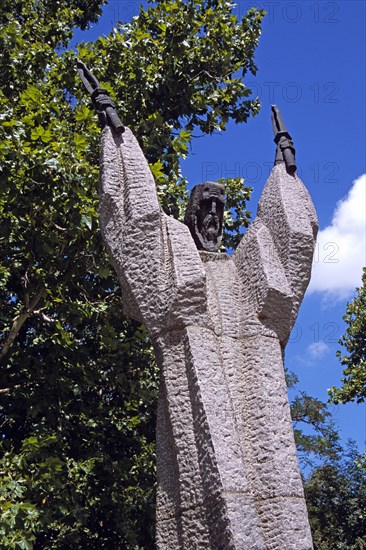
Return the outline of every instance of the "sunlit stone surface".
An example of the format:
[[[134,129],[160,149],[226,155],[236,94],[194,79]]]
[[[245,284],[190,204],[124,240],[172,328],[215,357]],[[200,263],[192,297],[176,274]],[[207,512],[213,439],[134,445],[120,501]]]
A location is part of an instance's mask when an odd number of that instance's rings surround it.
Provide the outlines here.
[[[103,131],[101,150],[101,199],[100,216],[103,234],[121,284],[125,314],[145,324],[150,332],[161,374],[157,429],[158,498],[157,503],[157,547],[164,550],[225,549],[310,550],[312,544],[291,422],[283,365],[283,352],[309,280],[317,225],[316,216],[309,194],[298,177],[287,173],[283,162],[274,167],[263,192],[256,217],[233,256],[197,250],[187,227],[162,212],[158,202],[154,181],[137,141],[128,129],[121,137],[114,136],[107,126]]]

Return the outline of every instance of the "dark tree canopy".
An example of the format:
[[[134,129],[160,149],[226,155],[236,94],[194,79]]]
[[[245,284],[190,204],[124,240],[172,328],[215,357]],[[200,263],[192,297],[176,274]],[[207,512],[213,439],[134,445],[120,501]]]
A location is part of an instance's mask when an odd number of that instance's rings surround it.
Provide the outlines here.
[[[357,451],[354,444],[350,443],[347,449],[341,453],[334,459],[315,469],[305,483],[305,491],[315,550],[365,550],[366,544],[366,470],[359,467],[358,463],[362,458]]]
[[[347,304],[346,314],[343,318],[348,326],[345,333],[340,340],[339,343],[346,348],[348,355],[342,355],[341,350],[336,353],[344,369],[341,388],[333,387],[330,391],[331,400],[335,403],[346,403],[352,401],[359,403],[365,402],[366,394],[366,268],[364,268],[362,283],[362,287],[357,289],[357,293],[353,301]]]
[[[98,228],[98,149],[99,129],[97,117],[77,75],[75,61],[77,54],[96,74],[116,102],[122,120],[133,128],[151,165],[164,209],[181,217],[186,199],[186,182],[180,171],[180,161],[188,152],[194,132],[202,135],[225,129],[229,119],[240,123],[258,112],[258,101],[251,98],[241,76],[256,70],[253,57],[259,38],[262,12],[253,9],[239,22],[232,13],[233,5],[223,0],[164,1],[152,4],[133,21],[91,44],[81,44],[76,52],[67,48],[75,27],[83,28],[98,18],[103,1],[4,0],[0,7],[0,357],[1,432],[0,541],[5,548],[153,548],[155,402],[158,378],[149,340],[144,329],[122,317],[120,291],[110,267]],[[240,179],[226,181],[231,198],[226,215],[226,244],[231,247],[239,238],[240,228],[249,222],[245,204],[251,192]]]

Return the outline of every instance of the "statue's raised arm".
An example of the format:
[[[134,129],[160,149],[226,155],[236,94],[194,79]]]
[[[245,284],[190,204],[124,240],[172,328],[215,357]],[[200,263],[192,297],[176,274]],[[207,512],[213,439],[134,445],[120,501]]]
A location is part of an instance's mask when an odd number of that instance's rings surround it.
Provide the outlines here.
[[[145,324],[153,337],[172,326],[187,322],[182,295],[188,292],[192,300],[196,300],[196,309],[199,315],[205,307],[205,297],[202,292],[205,277],[198,253],[187,226],[168,216],[163,212],[159,204],[155,182],[147,161],[133,132],[123,125],[118,116],[114,103],[95,77],[79,59],[77,65],[80,76],[97,110],[102,128],[100,147],[100,203],[99,214],[102,233],[122,288],[124,312],[128,316]]]
[[[257,216],[239,245],[235,255],[236,264],[242,266],[241,272],[247,286],[252,289],[251,295],[256,296],[257,313],[262,322],[277,334],[282,344],[286,344],[297,315],[298,309],[310,279],[315,242],[318,228],[316,213],[308,191],[296,173],[295,149],[291,136],[286,128],[278,108],[272,105],[272,121],[274,133],[274,140],[277,145],[274,166],[265,186],[259,202]],[[250,271],[245,267],[252,265]]]
[[[147,162],[136,139],[130,130],[124,127],[117,114],[114,103],[107,94],[106,90],[101,88],[98,81],[79,59],[77,67],[85,87],[89,93],[97,110],[102,128],[100,147],[100,207],[99,211],[102,233],[122,288],[124,309],[127,316],[148,324],[149,321],[157,323],[157,319],[163,315],[166,308],[164,290],[166,286],[164,248],[162,226],[162,212],[158,201],[155,183]]]

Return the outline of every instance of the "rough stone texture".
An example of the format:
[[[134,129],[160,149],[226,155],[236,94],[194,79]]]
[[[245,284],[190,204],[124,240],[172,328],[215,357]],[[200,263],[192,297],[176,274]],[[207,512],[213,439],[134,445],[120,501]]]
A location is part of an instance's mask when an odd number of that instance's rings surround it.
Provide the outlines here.
[[[107,126],[103,131],[101,153],[101,199],[100,216],[103,234],[122,287],[124,308],[127,315],[146,324],[153,340],[157,360],[161,370],[157,431],[157,460],[158,482],[157,513],[157,544],[159,549],[310,550],[312,544],[292,429],[283,365],[283,352],[309,280],[317,225],[315,212],[307,191],[297,176],[287,174],[283,163],[274,167],[262,195],[257,216],[232,257],[222,253],[198,252],[187,227],[164,214],[159,207],[154,181],[144,157],[132,133],[127,128],[122,137],[114,136]]]

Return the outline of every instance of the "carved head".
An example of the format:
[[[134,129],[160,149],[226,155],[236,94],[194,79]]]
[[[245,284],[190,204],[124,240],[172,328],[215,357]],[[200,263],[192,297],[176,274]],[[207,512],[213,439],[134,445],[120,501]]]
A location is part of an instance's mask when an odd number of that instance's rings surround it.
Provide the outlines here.
[[[224,186],[213,182],[204,182],[206,183],[197,185],[192,189],[185,215],[184,223],[188,226],[198,249],[213,252],[218,252],[222,237],[223,217],[225,202],[225,195]]]

